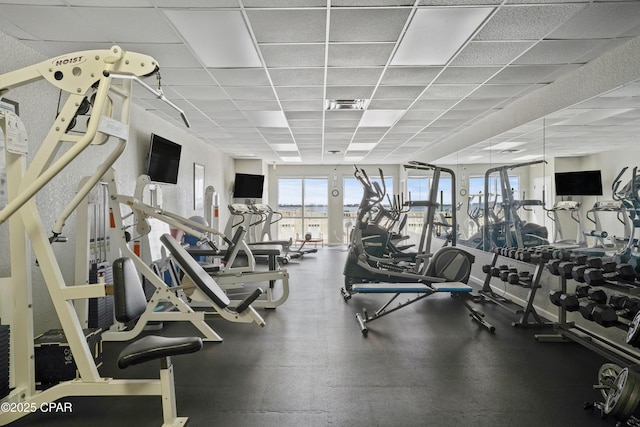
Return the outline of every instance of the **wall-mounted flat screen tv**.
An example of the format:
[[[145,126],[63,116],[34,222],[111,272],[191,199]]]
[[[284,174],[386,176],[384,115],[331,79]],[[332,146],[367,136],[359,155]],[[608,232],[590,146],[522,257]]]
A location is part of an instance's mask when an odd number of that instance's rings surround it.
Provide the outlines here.
[[[175,143],[152,133],[146,173],[153,182],[175,184],[177,184],[181,152],[181,145]]]
[[[590,171],[564,172],[555,173],[555,178],[556,196],[599,196],[603,195],[601,172],[602,171],[596,170]]]
[[[246,174],[236,173],[235,178],[233,194],[233,198],[257,199],[263,197],[264,175]]]

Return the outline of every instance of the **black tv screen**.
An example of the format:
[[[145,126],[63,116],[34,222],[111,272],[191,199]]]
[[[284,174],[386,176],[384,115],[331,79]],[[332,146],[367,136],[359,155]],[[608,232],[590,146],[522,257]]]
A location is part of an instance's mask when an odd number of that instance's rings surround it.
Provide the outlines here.
[[[147,174],[153,182],[177,184],[181,152],[181,145],[175,143],[157,135],[152,134],[148,161]]]
[[[234,186],[233,197],[236,198],[248,198],[252,199],[257,198],[262,198],[263,194],[264,175],[245,174],[236,173]]]
[[[601,196],[603,193],[602,186],[601,171],[597,170],[591,171],[565,172],[555,173],[556,196]]]

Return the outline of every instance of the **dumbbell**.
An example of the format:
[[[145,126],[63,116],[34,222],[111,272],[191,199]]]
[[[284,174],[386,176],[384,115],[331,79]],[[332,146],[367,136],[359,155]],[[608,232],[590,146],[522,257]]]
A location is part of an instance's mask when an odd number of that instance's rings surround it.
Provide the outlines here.
[[[528,251],[523,251],[518,253],[518,259],[525,262],[542,261],[546,261],[552,259],[552,252],[548,249],[544,249],[532,252]]]
[[[594,302],[597,304],[604,304],[607,300],[607,295],[602,289],[594,289],[590,286],[578,286],[575,293],[571,294],[568,294],[559,290],[550,290],[550,300],[554,305],[564,307],[567,311],[572,312],[580,310],[582,313],[581,300],[587,299],[587,302]]]
[[[617,312],[618,316],[631,319],[640,311],[640,299],[624,295],[614,294],[609,299],[609,303]]]
[[[532,277],[529,271],[521,271],[519,272],[509,273],[507,280],[508,283],[514,285],[527,284],[531,282],[532,278]]]
[[[510,280],[510,276],[513,275],[518,276],[518,270],[515,268],[509,268],[507,269],[501,270],[499,274],[500,280],[506,282]]]
[[[591,268],[584,270],[583,275],[585,283],[592,285],[601,285],[606,283],[609,281],[615,281],[619,280],[625,282],[631,282],[635,280],[636,276],[636,272],[633,267],[628,264],[613,265],[614,271],[605,271],[605,269],[599,269]],[[607,263],[606,270],[611,270],[611,263]]]
[[[509,269],[509,266],[507,265],[501,265],[498,267],[491,267],[489,271],[492,277],[500,277],[500,272]]]
[[[572,268],[572,278],[580,283],[585,283],[584,275],[586,270],[593,268],[598,269],[602,267],[603,263],[601,258],[595,257],[589,257],[585,262],[585,264],[581,265],[577,265]]]
[[[640,310],[640,300],[620,295],[613,295],[609,300],[609,304],[595,304],[591,309],[591,317],[593,321],[605,327],[611,327],[619,324],[618,317],[634,317]]]

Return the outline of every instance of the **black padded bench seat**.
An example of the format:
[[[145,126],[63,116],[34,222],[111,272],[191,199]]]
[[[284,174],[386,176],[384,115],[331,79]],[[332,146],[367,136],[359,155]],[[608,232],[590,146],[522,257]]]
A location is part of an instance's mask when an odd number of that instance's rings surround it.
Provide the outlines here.
[[[222,309],[228,308],[231,302],[229,298],[223,290],[218,285],[215,281],[189,253],[182,247],[178,241],[169,234],[163,234],[160,239],[175,260],[178,265],[192,280],[199,289],[215,304]],[[237,306],[235,312],[240,313],[244,312],[263,292],[261,288],[257,288]]]
[[[230,304],[230,300],[224,292],[213,279],[181,245],[169,234],[164,234],[160,238],[178,264],[206,296],[220,308],[225,308]]]
[[[122,369],[134,365],[152,360],[175,355],[193,353],[202,349],[203,345],[201,338],[197,337],[176,337],[146,336],[127,346],[120,354],[118,358],[118,366]]]

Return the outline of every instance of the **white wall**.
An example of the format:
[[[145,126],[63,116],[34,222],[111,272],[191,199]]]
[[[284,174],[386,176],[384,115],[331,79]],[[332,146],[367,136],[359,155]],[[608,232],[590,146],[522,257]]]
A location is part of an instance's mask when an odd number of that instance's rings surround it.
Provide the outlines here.
[[[228,192],[222,190],[229,187],[235,172],[233,160],[212,146],[190,135],[183,129],[178,128],[134,105],[132,109],[129,143],[124,153],[114,165],[119,192],[123,194],[133,194],[136,177],[144,171],[151,133],[159,134],[183,146],[177,185],[162,185],[163,208],[187,217],[203,213],[193,209],[193,162],[205,165],[205,186],[213,185],[220,194],[220,205],[225,206],[229,203]],[[114,141],[109,141],[104,146],[90,147],[38,194],[36,199],[46,229],[50,229],[56,218],[72,197],[81,178],[94,172],[97,165],[113,147]],[[11,91],[4,96],[20,103],[20,115],[25,124],[28,133],[30,153],[34,153],[55,118],[59,92],[47,83],[40,81]],[[44,281],[32,258],[33,276],[34,329],[36,334],[59,326]],[[48,59],[30,48],[0,32],[0,74]],[[69,243],[54,244],[54,249],[67,284],[73,283],[74,265],[74,234],[75,215],[68,220],[63,234],[69,238]],[[6,223],[0,226],[0,277],[10,276],[8,228]],[[222,208],[220,223],[224,224],[229,214]]]

